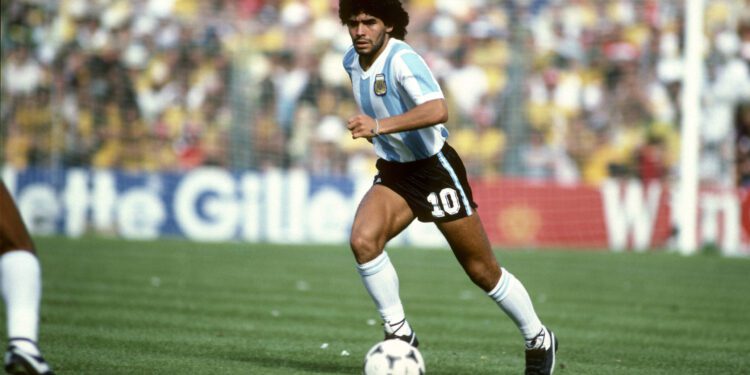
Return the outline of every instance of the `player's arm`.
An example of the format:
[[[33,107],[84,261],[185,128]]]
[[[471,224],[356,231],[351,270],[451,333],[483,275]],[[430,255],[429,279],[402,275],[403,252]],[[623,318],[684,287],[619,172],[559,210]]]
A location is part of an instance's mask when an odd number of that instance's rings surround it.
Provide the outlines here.
[[[352,133],[353,138],[371,138],[381,134],[388,134],[417,129],[447,122],[448,118],[448,110],[444,99],[441,98],[428,101],[417,106],[402,114],[377,120],[363,114],[359,114],[352,117],[348,120],[347,127]]]
[[[379,120],[379,134],[386,134],[418,129],[447,122],[449,117],[446,103],[444,99],[434,99],[421,104],[400,115],[390,117]]]

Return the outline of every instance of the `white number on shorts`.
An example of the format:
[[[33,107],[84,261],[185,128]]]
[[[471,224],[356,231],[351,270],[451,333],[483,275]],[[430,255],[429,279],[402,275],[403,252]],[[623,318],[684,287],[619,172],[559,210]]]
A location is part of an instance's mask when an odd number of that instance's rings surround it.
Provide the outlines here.
[[[441,189],[438,200],[438,194],[434,193],[430,193],[427,197],[428,202],[433,205],[432,217],[444,217],[446,214],[451,215],[458,213],[461,209],[457,193],[454,189],[446,188],[442,190]]]

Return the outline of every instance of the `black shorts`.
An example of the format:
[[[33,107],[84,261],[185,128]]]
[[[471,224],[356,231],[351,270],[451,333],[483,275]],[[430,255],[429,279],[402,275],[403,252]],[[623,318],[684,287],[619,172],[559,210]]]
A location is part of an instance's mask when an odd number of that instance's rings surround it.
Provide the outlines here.
[[[378,158],[376,165],[378,172],[373,183],[383,185],[391,189],[404,198],[419,220],[423,222],[447,222],[472,215],[477,205],[473,200],[472,192],[468,182],[465,167],[455,150],[446,143],[438,154],[428,158],[406,163],[393,162]]]

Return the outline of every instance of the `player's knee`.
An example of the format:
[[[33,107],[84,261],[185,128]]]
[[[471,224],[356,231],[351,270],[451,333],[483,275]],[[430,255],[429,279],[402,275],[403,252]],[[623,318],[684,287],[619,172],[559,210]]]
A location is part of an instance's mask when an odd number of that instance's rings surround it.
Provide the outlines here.
[[[373,237],[361,232],[355,231],[350,235],[350,246],[352,251],[357,259],[358,262],[365,262],[375,258],[379,253],[379,248],[376,239]]]
[[[355,253],[368,252],[372,251],[373,245],[373,239],[367,236],[362,235],[358,233],[352,233],[350,237],[350,247]]]
[[[500,270],[480,262],[474,262],[467,267],[466,271],[469,277],[475,285],[486,291],[492,290],[499,280],[500,274]]]

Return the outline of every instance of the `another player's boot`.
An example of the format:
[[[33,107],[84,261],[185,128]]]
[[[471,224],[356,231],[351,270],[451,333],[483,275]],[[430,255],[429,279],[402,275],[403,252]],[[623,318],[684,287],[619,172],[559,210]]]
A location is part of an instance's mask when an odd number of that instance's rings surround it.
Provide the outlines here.
[[[405,319],[401,321],[393,324],[385,323],[384,326],[385,336],[385,340],[392,339],[398,339],[403,341],[407,343],[416,348],[420,344],[415,333],[407,324]],[[408,333],[402,332],[408,330]]]
[[[540,333],[527,344],[525,357],[526,361],[525,375],[548,375],[553,373],[556,357],[556,352],[558,348],[558,342],[553,332],[544,327]]]
[[[40,354],[32,354],[15,344],[21,341],[25,341],[35,346],[37,344],[30,340],[21,338],[12,338],[5,354],[4,363],[5,370],[8,374],[15,375],[55,375],[50,367]]]

